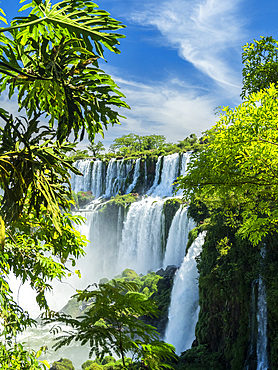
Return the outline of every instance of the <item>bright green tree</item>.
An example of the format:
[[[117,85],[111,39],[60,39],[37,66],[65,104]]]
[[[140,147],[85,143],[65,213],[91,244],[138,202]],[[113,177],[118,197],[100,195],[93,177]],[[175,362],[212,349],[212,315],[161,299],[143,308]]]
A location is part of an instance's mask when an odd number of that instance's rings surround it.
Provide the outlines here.
[[[1,327],[0,349],[1,369],[36,369],[41,368],[37,359],[18,345],[13,345],[16,335],[34,322],[13,299],[7,277],[11,271],[24,282],[29,282],[37,294],[37,302],[41,308],[48,308],[44,293],[51,288],[51,281],[56,278],[61,279],[67,275],[68,269],[65,264],[69,259],[74,267],[74,260],[84,254],[83,248],[85,241],[72,225],[81,222],[81,218],[72,216],[70,210],[72,199],[70,184],[70,172],[79,173],[72,165],[67,155],[75,146],[76,140],[82,140],[86,132],[92,141],[96,132],[102,133],[109,124],[119,123],[118,107],[127,107],[114,81],[98,66],[98,58],[104,58],[104,49],[119,53],[117,46],[122,35],[114,32],[124,27],[121,23],[115,20],[105,11],[99,10],[96,4],[88,0],[64,0],[53,5],[50,0],[33,0],[23,6],[21,10],[31,9],[29,15],[15,18],[7,28],[0,28],[0,94],[8,89],[9,97],[17,96],[19,108],[27,118],[15,118],[0,106],[0,117],[2,121],[0,132],[0,186],[4,193],[0,207],[0,245],[1,249],[0,266],[0,306]],[[5,22],[5,13],[0,8],[1,20]],[[48,120],[48,125],[43,125],[40,121],[41,117],[45,122],[45,116]],[[73,133],[75,144],[68,141]]]
[[[93,156],[96,156],[100,154],[100,152],[104,151],[105,149],[105,148],[102,142],[100,141],[96,142],[98,143],[93,143],[88,146],[89,152],[90,150],[93,154]]]
[[[256,93],[252,93],[235,109],[224,108],[216,125],[206,132],[206,138],[208,142],[199,152],[193,154],[188,173],[179,180],[179,187],[183,189],[186,197],[193,200],[194,196],[199,196],[209,207],[220,208],[233,225],[233,214],[238,213],[242,219],[242,223],[239,227],[239,233],[256,244],[263,240],[263,236],[277,231],[278,221],[278,212],[277,208],[278,194],[278,107],[277,103],[278,91],[272,84],[269,89],[263,89]]]
[[[74,367],[72,363],[69,359],[65,359],[61,358],[60,360],[54,362],[51,367],[50,370],[74,370]]]
[[[277,84],[278,78],[278,41],[271,37],[261,37],[260,40],[256,40],[252,43],[248,43],[243,46],[242,60],[244,67],[242,72],[243,78],[242,96],[244,96],[264,88],[269,88],[272,83]]]
[[[159,334],[154,327],[145,323],[140,317],[144,315],[148,316],[157,315],[158,311],[155,302],[149,299],[143,294],[138,292],[139,286],[134,282],[129,282],[118,280],[112,280],[111,282],[97,285],[91,290],[87,289],[79,292],[75,297],[79,301],[88,302],[88,308],[84,311],[83,315],[75,319],[65,315],[59,315],[57,321],[71,326],[72,330],[67,332],[62,336],[58,338],[54,348],[58,348],[70,344],[73,340],[78,341],[83,345],[88,343],[91,349],[89,355],[95,354],[97,358],[103,359],[105,355],[110,354],[111,355],[115,354],[121,358],[124,369],[128,368],[125,358],[126,353],[133,353],[135,363],[141,360],[150,369],[157,370],[155,369],[172,368],[162,361],[175,359],[174,347],[171,345],[158,340]]]
[[[0,70],[2,74],[0,91],[4,91],[8,86],[10,97],[18,89],[18,102],[20,110],[25,108],[28,118],[37,113],[43,113],[47,115],[51,128],[56,121],[58,125],[56,135],[59,141],[69,137],[71,133],[82,139],[86,131],[92,141],[96,132],[103,133],[103,125],[106,129],[109,124],[119,123],[119,112],[113,108],[128,107],[122,99],[123,95],[111,77],[99,68],[98,59],[104,57],[104,47],[115,53],[119,53],[117,46],[122,35],[114,32],[124,27],[121,23],[110,17],[108,12],[98,9],[97,5],[90,0],[64,0],[53,5],[49,0],[33,0],[28,4],[24,5],[21,10],[32,8],[29,16],[16,18],[12,21],[11,26],[0,30],[1,35]]]
[[[110,151],[118,153],[116,154],[123,155],[130,154],[134,152],[155,149],[162,149],[165,144],[165,136],[161,135],[150,135],[142,136],[131,133],[118,138],[114,139],[113,144],[110,145]]]

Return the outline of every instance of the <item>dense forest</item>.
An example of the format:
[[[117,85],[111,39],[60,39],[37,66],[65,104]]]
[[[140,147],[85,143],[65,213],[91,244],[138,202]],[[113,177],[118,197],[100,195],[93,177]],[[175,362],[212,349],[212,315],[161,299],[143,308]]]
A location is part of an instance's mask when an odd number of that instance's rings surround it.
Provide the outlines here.
[[[105,154],[102,142],[94,143],[95,135],[120,122],[119,108],[129,108],[113,79],[99,68],[98,58],[104,58],[105,49],[119,54],[117,46],[123,35],[119,33],[125,26],[89,0],[62,1],[53,5],[47,0],[34,0],[22,7],[29,15],[15,18],[9,26],[0,28],[0,94],[8,92],[10,97],[15,96],[24,116],[14,117],[1,106],[0,111],[0,185],[3,192],[0,209],[1,276],[0,281],[1,330],[0,353],[1,369],[45,369],[51,367],[41,356],[46,349],[32,350],[17,342],[18,334],[37,324],[14,298],[8,277],[11,272],[24,283],[28,282],[34,291],[46,323],[53,323],[55,333],[63,323],[72,328],[58,338],[54,347],[60,348],[76,341],[82,346],[88,344],[96,359],[85,359],[81,369],[208,369],[278,369],[278,323],[277,298],[278,294],[277,217],[277,123],[277,68],[278,46],[273,37],[264,37],[243,47],[243,71],[242,104],[232,109],[228,107],[222,108],[215,125],[200,138],[193,134],[176,143],[167,143],[163,135],[140,136],[131,133],[115,140]],[[186,172],[177,178],[176,191],[183,192],[183,199],[172,201],[162,209],[171,219],[181,203],[188,206],[189,215],[195,222],[195,227],[190,231],[187,250],[201,232],[206,231],[205,241],[197,260],[200,309],[192,347],[177,356],[174,347],[162,340],[175,269],[161,270],[143,275],[127,269],[113,279],[106,279],[77,292],[68,311],[54,312],[49,309],[45,293],[50,290],[55,279],[61,280],[69,274],[81,274],[75,268],[76,260],[85,254],[86,239],[75,228],[82,223],[82,217],[71,209],[80,208],[93,199],[88,192],[73,194],[70,178],[83,175],[76,166],[76,160],[87,158],[107,164],[113,160],[131,161],[135,174],[134,159],[144,158],[144,182],[131,194],[117,194],[102,209],[103,221],[106,213],[121,208],[123,213],[143,194],[143,188],[156,180],[155,162],[174,153],[191,152]],[[52,364],[51,370],[74,370],[71,360],[61,359]],[[87,151],[76,149],[87,134],[90,144]],[[74,315],[76,305],[84,307],[81,317]],[[6,23],[4,10],[0,9],[0,21]],[[165,236],[170,231],[165,221]],[[263,318],[265,334],[260,331]],[[176,158],[180,170],[181,156]],[[132,181],[127,178],[126,187]]]

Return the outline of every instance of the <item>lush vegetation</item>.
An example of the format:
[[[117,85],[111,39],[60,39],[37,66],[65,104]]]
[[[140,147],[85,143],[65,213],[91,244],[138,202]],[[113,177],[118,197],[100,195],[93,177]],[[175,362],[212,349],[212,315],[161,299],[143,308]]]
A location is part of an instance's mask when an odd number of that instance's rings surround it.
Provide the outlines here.
[[[127,107],[122,94],[110,76],[99,68],[98,59],[103,58],[104,48],[119,54],[117,46],[122,35],[116,32],[124,27],[121,23],[114,19],[105,11],[98,9],[97,5],[88,0],[64,1],[53,4],[48,0],[33,0],[23,6],[21,10],[30,10],[29,15],[15,18],[8,27],[0,29],[0,95],[8,89],[10,99],[17,95],[18,107],[27,118],[15,118],[1,106],[0,113],[2,124],[0,131],[0,186],[4,193],[1,201],[0,212],[0,240],[2,252],[0,259],[1,276],[0,281],[1,330],[0,347],[1,369],[40,369],[46,366],[45,362],[40,362],[32,351],[27,351],[14,341],[18,332],[35,323],[23,309],[14,301],[7,277],[11,271],[24,282],[28,281],[37,294],[37,302],[41,308],[48,309],[45,292],[51,289],[51,281],[56,278],[60,279],[68,273],[69,268],[65,264],[67,260],[73,260],[84,254],[83,248],[85,241],[75,229],[72,223],[81,223],[81,219],[70,214],[72,199],[70,184],[70,171],[78,173],[69,160],[68,153],[73,150],[78,140],[82,140],[86,132],[92,141],[96,132],[102,133],[104,128],[120,122],[117,107]],[[1,8],[1,21],[6,22],[4,12]],[[69,137],[74,137],[74,142],[69,141]],[[40,122],[41,117],[46,124]]]
[[[198,150],[202,145],[204,139],[198,139],[196,135],[192,134],[188,137],[183,140],[176,143],[167,143],[165,137],[162,135],[153,135],[143,136],[132,134],[128,134],[114,140],[109,149],[113,153],[114,153],[118,156],[128,157],[132,158],[142,156],[153,156],[164,155],[171,154],[177,152],[182,152],[194,150]]]
[[[74,340],[78,340],[82,346],[89,341],[90,347],[90,355],[95,354],[98,359],[103,360],[108,353],[111,357],[114,354],[122,359],[122,366],[124,369],[131,368],[126,361],[126,353],[132,354],[132,364],[143,363],[148,367],[152,369],[156,369],[171,368],[171,366],[162,362],[175,358],[174,347],[159,340],[159,334],[156,328],[142,320],[140,317],[145,316],[150,317],[158,315],[157,305],[143,293],[139,293],[139,284],[129,278],[123,279],[112,280],[106,283],[102,283],[78,292],[75,297],[78,301],[87,302],[88,306],[83,312],[81,316],[74,318],[64,314],[60,314],[54,319],[60,323],[64,323],[70,326],[71,330],[58,338],[54,348],[58,348],[68,345]],[[131,271],[126,271],[123,275],[130,275]]]
[[[0,243],[2,251],[0,258],[0,303],[1,315],[0,362],[3,369],[37,370],[47,367],[47,362],[38,360],[41,352],[28,351],[15,341],[17,334],[35,323],[14,299],[7,279],[10,272],[34,288],[40,309],[49,309],[44,293],[51,289],[52,279],[62,279],[70,271],[65,262],[74,260],[84,254],[85,239],[75,230],[73,223],[82,223],[82,218],[73,216],[70,212],[74,197],[70,187],[70,171],[79,174],[72,164],[73,160],[91,155],[85,150],[75,151],[76,144],[87,135],[91,142],[88,148],[92,155],[102,158],[103,144],[93,142],[95,134],[120,121],[119,108],[128,108],[123,95],[109,75],[99,68],[98,59],[104,57],[104,48],[119,54],[117,46],[123,35],[118,33],[124,26],[89,0],[62,1],[54,5],[48,0],[34,0],[23,6],[22,10],[30,10],[30,15],[15,18],[9,26],[0,28],[0,95],[8,89],[9,97],[17,96],[18,107],[27,118],[14,117],[0,106],[0,117],[3,126],[0,130],[0,186],[3,191],[0,208]],[[167,142],[162,135],[142,136],[131,134],[115,139],[106,158],[117,157],[134,158],[140,156],[150,162],[161,155],[190,150],[194,152],[188,174],[178,181],[190,206],[190,213],[199,226],[190,233],[190,243],[200,230],[207,229],[207,237],[199,260],[200,314],[193,348],[185,352],[173,366],[178,369],[238,369],[246,366],[255,367],[256,357],[250,349],[255,347],[254,328],[250,322],[257,319],[250,314],[252,296],[257,297],[259,275],[267,286],[269,356],[273,369],[278,359],[278,312],[277,308],[278,286],[277,226],[278,176],[277,60],[278,52],[277,41],[268,36],[243,47],[243,103],[233,109],[223,108],[216,123],[200,140],[193,134],[176,144]],[[155,274],[140,277],[127,269],[120,278],[111,282],[102,282],[93,290],[87,289],[76,294],[76,301],[88,302],[88,307],[79,319],[62,314],[57,317],[58,321],[69,325],[76,331],[70,331],[57,341],[57,348],[78,340],[83,344],[88,343],[99,360],[84,363],[83,369],[134,368],[141,367],[141,361],[152,370],[170,366],[168,361],[174,358],[173,347],[160,341],[158,331],[150,322],[155,322],[158,311],[155,299],[160,303],[164,317],[169,300],[170,284]],[[102,213],[121,207],[125,210],[137,197],[137,193],[125,196],[118,195],[103,207]],[[53,369],[70,369],[73,365],[66,359],[53,363]],[[180,205],[178,200],[170,200],[163,212],[171,214]],[[77,195],[79,206],[91,199],[87,193]],[[114,352],[121,358],[120,362],[105,356]],[[0,9],[2,22],[6,22],[4,10]],[[131,351],[135,358],[127,359],[126,354]]]
[[[277,295],[277,277],[278,260],[274,246],[277,242],[277,142],[277,58],[278,52],[277,41],[269,37],[244,46],[243,59],[243,103],[233,109],[227,107],[223,108],[216,125],[206,132],[204,138],[206,142],[203,148],[194,154],[187,174],[179,180],[179,185],[184,191],[185,198],[190,202],[190,214],[199,224],[198,228],[207,228],[207,235],[203,250],[198,261],[200,298],[200,313],[196,331],[196,342],[194,347],[181,356],[177,369],[222,369],[256,368],[257,364],[256,350],[257,326],[256,310],[258,290],[258,278],[262,278],[267,289],[268,327],[268,349],[270,364],[275,369],[277,365],[277,322],[278,314],[274,299]],[[191,234],[191,240],[196,234],[195,230]]]
[[[178,152],[195,151],[200,149],[205,142],[205,138],[197,138],[196,134],[191,134],[183,140],[179,141],[176,143],[168,143],[163,135],[150,135],[142,136],[131,133],[115,139],[106,152],[102,154],[105,150],[103,143],[99,141],[95,144],[91,144],[84,150],[76,149],[69,153],[69,157],[72,162],[79,159],[83,159],[91,157],[95,157],[108,162],[111,158],[127,158],[125,159],[142,157],[148,159],[152,158],[156,159],[160,155],[166,155]]]
[[[150,325],[153,327],[157,327],[157,331],[163,335],[168,319],[168,310],[170,303],[170,299],[173,281],[173,279],[176,269],[172,268],[168,268],[165,270],[161,270],[156,273],[155,272],[151,272],[146,275],[139,275],[133,270],[129,269],[125,269],[122,274],[116,277],[114,281],[117,284],[125,284],[131,281],[135,286],[137,292],[146,299],[151,299],[156,311],[156,316],[147,316],[146,313],[139,319],[143,321],[143,325]],[[104,358],[97,358],[94,360],[88,360],[82,365],[82,369],[95,369],[118,370],[123,368],[123,361],[121,358],[117,360],[111,356],[107,356],[105,351]],[[88,304],[85,302],[80,302],[77,297],[71,299],[60,312],[70,317],[75,319],[79,316],[84,314],[88,309]],[[131,369],[139,369],[142,364],[140,361],[135,361],[135,358],[126,358],[125,356],[124,361],[127,367]],[[114,283],[105,278],[104,277],[100,282],[100,284]],[[63,362],[68,360],[64,359],[54,363],[57,367],[62,366]],[[79,310],[82,305],[82,311]]]

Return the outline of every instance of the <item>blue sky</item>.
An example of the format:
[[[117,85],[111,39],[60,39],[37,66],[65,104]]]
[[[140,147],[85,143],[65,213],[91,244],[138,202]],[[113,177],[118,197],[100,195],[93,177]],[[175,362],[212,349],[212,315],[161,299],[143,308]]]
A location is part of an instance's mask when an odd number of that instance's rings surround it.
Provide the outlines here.
[[[122,31],[127,37],[121,41],[121,55],[114,55],[108,51],[106,55],[107,63],[102,63],[102,68],[112,75],[125,95],[132,110],[123,112],[127,119],[122,121],[122,125],[111,127],[105,133],[105,146],[109,145],[114,138],[132,132],[140,135],[161,134],[166,136],[167,141],[176,142],[183,139],[191,133],[195,133],[199,136],[215,123],[214,109],[219,106],[234,106],[240,103],[241,81],[241,54],[243,45],[262,36],[272,36],[278,39],[277,21],[278,17],[278,4],[273,0],[201,0],[98,0],[99,7],[110,12],[112,16],[128,27]],[[19,0],[2,0],[0,4],[10,18],[16,15]],[[98,135],[96,140],[103,140]]]

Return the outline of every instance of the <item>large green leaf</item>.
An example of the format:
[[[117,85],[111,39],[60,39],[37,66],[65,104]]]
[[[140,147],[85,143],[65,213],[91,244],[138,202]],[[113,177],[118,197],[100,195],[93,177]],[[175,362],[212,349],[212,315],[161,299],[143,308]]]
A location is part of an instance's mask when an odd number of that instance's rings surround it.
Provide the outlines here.
[[[128,106],[123,100],[124,96],[119,90],[112,78],[98,67],[98,58],[103,56],[103,45],[114,52],[118,52],[115,46],[122,35],[115,34],[114,30],[123,27],[120,23],[111,18],[108,13],[97,9],[95,4],[88,1],[63,1],[52,6],[49,0],[43,1],[38,0],[26,5],[32,9],[29,16],[18,18],[12,22],[12,27],[0,29],[1,33],[10,32],[12,36],[0,35],[0,56],[1,92],[5,90],[8,85],[10,98],[18,89],[18,101],[20,109],[26,109],[29,118],[38,113],[45,112],[49,119],[49,123],[51,127],[58,121],[57,138],[62,141],[73,133],[75,137],[82,140],[86,130],[92,142],[96,133],[102,133],[111,124],[120,124],[119,108]]]

